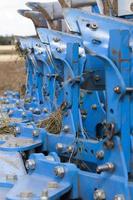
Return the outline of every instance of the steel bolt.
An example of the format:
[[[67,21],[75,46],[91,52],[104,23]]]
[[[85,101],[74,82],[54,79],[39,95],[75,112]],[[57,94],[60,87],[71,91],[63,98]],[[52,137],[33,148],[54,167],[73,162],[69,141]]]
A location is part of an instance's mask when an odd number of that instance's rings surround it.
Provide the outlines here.
[[[99,165],[96,169],[97,173],[100,173],[106,171],[112,172],[115,168],[114,164],[112,163],[106,163],[102,165]]]
[[[4,92],[4,96],[7,96],[7,92]]]
[[[30,160],[27,160],[25,164],[26,168],[26,169],[30,170],[34,170],[36,166],[35,160],[32,159],[28,159]]]
[[[13,110],[9,110],[8,114],[9,116],[13,115],[14,111]]]
[[[26,112],[24,110],[22,113],[22,117],[26,117]]]
[[[29,111],[33,112],[34,109],[31,107],[30,106]]]
[[[90,27],[92,30],[96,30],[98,28],[97,24],[92,23],[91,25],[90,23]]]
[[[32,100],[35,101],[36,101],[36,97],[33,97]]]
[[[70,153],[74,152],[73,151],[73,148],[75,147],[72,146],[68,146],[67,148],[67,152]]]
[[[53,38],[54,43],[55,42],[59,42],[60,40],[60,38]]]
[[[97,110],[97,106],[98,105],[94,104],[90,107],[94,110]]]
[[[33,111],[35,115],[36,113],[38,116],[41,112],[39,108],[35,108]]]
[[[104,146],[108,149],[113,149],[114,147],[115,146],[113,141],[112,140],[108,140],[104,142]]]
[[[34,137],[38,137],[39,135],[39,130],[33,130],[32,134]]]
[[[103,189],[97,189],[94,193],[94,197],[93,195],[94,199],[95,200],[105,200],[106,199],[106,195]]]
[[[62,53],[64,50],[65,49],[59,47],[57,48],[56,49],[58,53]]]
[[[19,134],[21,132],[20,127],[16,127],[15,130],[16,134]]]
[[[16,93],[12,93],[12,95],[15,99],[16,96]]]
[[[61,177],[59,178],[63,178],[65,174],[65,170],[63,166],[59,166],[55,167],[54,171],[56,176]]]
[[[55,158],[53,156],[49,155],[47,157],[46,155],[46,160],[48,160],[54,162],[55,160]]]
[[[95,81],[99,81],[101,79],[99,75],[95,75]]]
[[[104,157],[104,151],[102,150],[97,152],[96,153],[96,157],[97,159],[102,160]]]
[[[5,103],[8,104],[9,104],[9,100],[5,100]]]
[[[117,86],[114,88],[114,92],[118,94],[122,93],[121,92],[121,90],[119,86]]]
[[[57,143],[56,146],[56,150],[61,152],[63,150],[64,146],[62,143]]]
[[[43,112],[46,113],[48,113],[48,109],[47,108],[43,108]]]
[[[68,133],[70,129],[68,125],[66,125],[63,127],[63,131],[67,133],[67,131]]]
[[[16,104],[19,105],[20,101],[18,100],[16,100]]]

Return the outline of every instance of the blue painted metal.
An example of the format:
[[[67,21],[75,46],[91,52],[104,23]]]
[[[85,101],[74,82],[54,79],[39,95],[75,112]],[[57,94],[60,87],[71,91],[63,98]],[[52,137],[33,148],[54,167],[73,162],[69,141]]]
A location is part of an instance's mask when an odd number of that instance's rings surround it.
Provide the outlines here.
[[[118,200],[132,200],[133,192],[133,185],[132,154],[133,145],[132,130],[133,125],[132,118],[132,94],[133,90],[132,75],[132,36],[133,24],[126,21],[97,15],[90,14],[74,9],[68,10],[67,8],[65,15],[67,21],[75,34],[68,34],[43,28],[37,28],[38,38],[26,37],[28,38],[19,38],[19,43],[21,51],[25,52],[27,80],[25,97],[21,99],[18,93],[7,92],[6,97],[2,97],[1,100],[8,100],[9,106],[4,105],[2,110],[4,114],[8,114],[11,119],[15,118],[21,120],[16,122],[10,122],[10,126],[14,126],[16,131],[16,135],[8,134],[0,135],[0,165],[4,165],[4,170],[0,172],[4,175],[0,178],[0,194],[2,199],[14,200],[31,199],[37,200],[52,199],[75,199]],[[62,126],[59,134],[53,134],[48,132],[46,128],[38,128],[38,122],[47,118],[60,107],[64,103],[67,105],[62,115]]]

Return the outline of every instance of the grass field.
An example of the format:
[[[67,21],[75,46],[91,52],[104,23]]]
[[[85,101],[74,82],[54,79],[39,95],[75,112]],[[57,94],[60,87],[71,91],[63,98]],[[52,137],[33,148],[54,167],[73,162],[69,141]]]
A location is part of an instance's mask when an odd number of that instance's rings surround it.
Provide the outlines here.
[[[13,46],[0,46],[0,95],[2,95],[4,91],[9,89],[14,90],[19,90],[22,84],[25,83],[25,77],[24,64],[24,60],[18,56],[16,52],[15,51],[15,47]]]

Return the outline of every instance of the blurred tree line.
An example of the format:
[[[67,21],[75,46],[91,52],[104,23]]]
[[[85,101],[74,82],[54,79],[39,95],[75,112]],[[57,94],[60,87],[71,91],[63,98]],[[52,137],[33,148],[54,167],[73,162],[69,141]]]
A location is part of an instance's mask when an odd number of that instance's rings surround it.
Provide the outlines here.
[[[14,36],[0,36],[0,45],[10,45],[14,44],[15,40]]]

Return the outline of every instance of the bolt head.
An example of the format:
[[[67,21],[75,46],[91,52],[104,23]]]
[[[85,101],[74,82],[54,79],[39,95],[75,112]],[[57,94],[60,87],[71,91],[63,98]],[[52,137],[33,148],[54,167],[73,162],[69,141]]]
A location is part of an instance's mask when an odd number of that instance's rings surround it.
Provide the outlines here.
[[[97,106],[98,105],[94,104],[91,106],[92,110],[97,110]]]
[[[40,114],[41,112],[39,108],[35,108],[34,111],[35,114]]]
[[[117,86],[114,88],[114,92],[118,94],[122,93],[121,92],[121,90],[119,86]]]
[[[108,149],[113,149],[115,145],[114,146],[114,141],[110,140],[108,140],[104,142],[104,146]]]
[[[68,133],[70,129],[68,125],[66,125],[63,127],[63,131],[66,133]]]
[[[56,176],[61,177],[59,178],[63,178],[65,174],[65,170],[63,166],[59,166],[55,167],[54,171]]]
[[[36,97],[33,97],[32,100],[35,101],[36,101]]]
[[[92,23],[91,25],[90,23],[90,28],[94,30],[96,30],[98,28],[97,24]]]
[[[16,96],[16,93],[12,93],[12,95],[15,99]]]
[[[57,143],[56,146],[56,150],[61,152],[64,148],[64,145],[61,143]]]
[[[105,200],[106,198],[106,197],[105,193],[103,189],[97,189],[94,193],[94,200]]]
[[[16,100],[16,104],[19,105],[20,101],[18,100]]]
[[[33,112],[34,109],[31,107],[30,106],[29,111]]]
[[[95,81],[100,81],[101,77],[99,75],[95,75]]]
[[[39,135],[39,130],[33,130],[32,134],[34,138],[35,137],[38,137]]]
[[[63,48],[59,47],[57,47],[56,50],[58,53],[61,53],[65,50]]]
[[[9,104],[9,100],[7,100],[9,99],[5,100],[5,104]]]
[[[16,127],[15,130],[16,134],[19,134],[21,131],[20,127]]]
[[[96,153],[96,157],[97,159],[102,160],[104,157],[104,151],[102,150],[97,152]]]
[[[7,96],[7,92],[4,92],[4,96]]]
[[[53,38],[54,43],[55,42],[59,42],[60,40],[60,38]]]
[[[53,162],[55,161],[54,157],[50,155],[48,155],[47,157],[46,155],[46,160]]]
[[[14,111],[13,110],[9,110],[8,114],[9,116],[13,115]]]
[[[46,113],[48,113],[48,109],[47,108],[43,108],[43,112]]]
[[[26,117],[26,112],[24,110],[22,113],[22,117]]]
[[[107,164],[110,171],[114,171],[115,167],[115,165],[113,163],[109,162]]]
[[[31,159],[30,159],[26,161],[25,166],[27,170],[34,170],[36,166],[36,164],[35,160]]]
[[[73,151],[73,148],[75,147],[72,146],[68,146],[67,148],[67,152],[70,153],[74,152]]]

